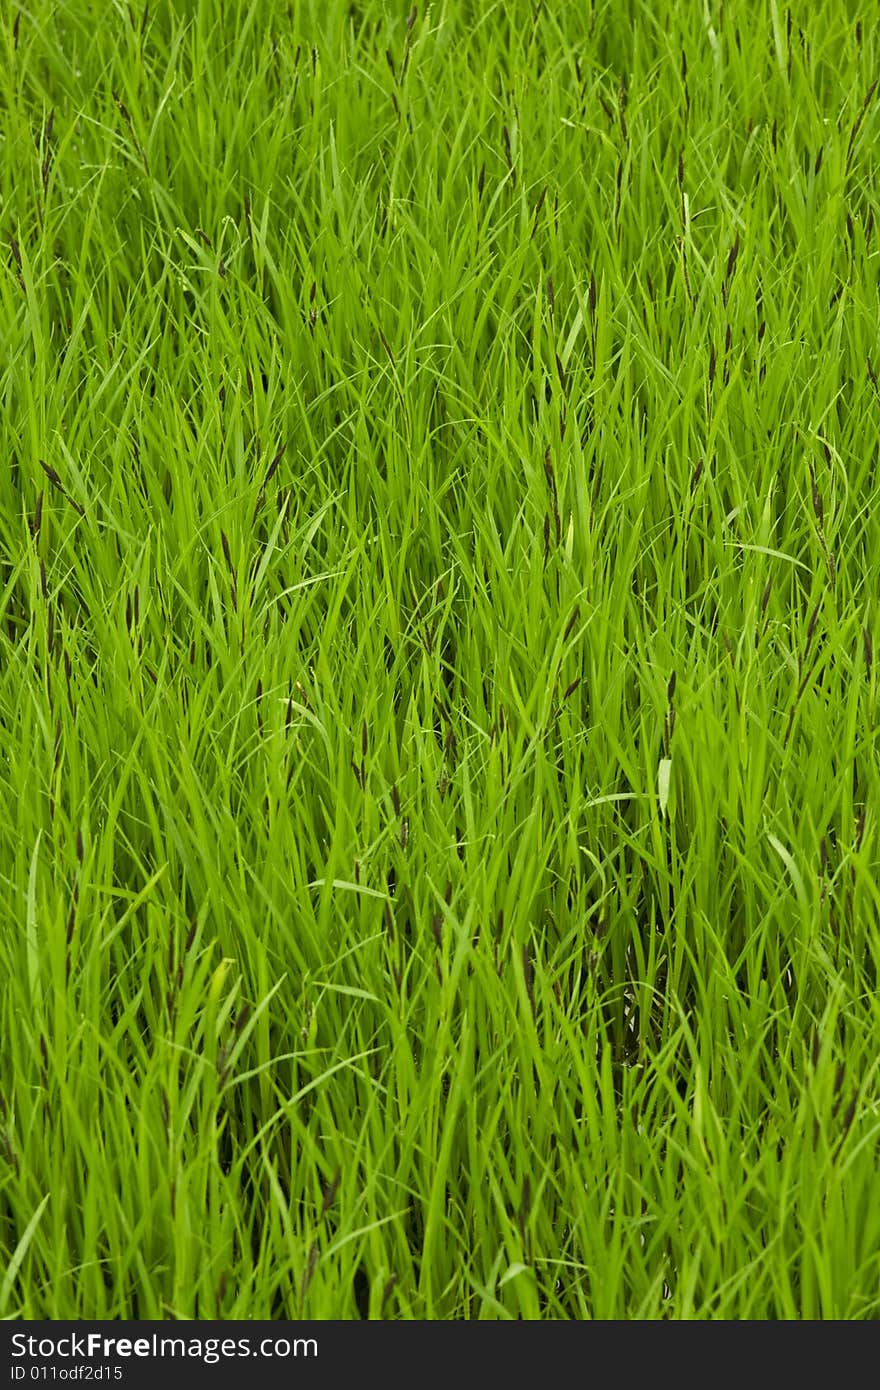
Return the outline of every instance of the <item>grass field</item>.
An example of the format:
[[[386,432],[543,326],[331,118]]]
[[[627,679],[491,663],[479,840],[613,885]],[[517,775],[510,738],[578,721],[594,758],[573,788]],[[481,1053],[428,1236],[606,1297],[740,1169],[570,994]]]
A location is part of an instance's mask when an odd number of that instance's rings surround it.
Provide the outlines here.
[[[878,700],[880,693],[880,230],[877,226],[880,30],[866,3],[436,3],[240,0],[10,0],[0,15],[0,486],[0,1316],[8,1318],[875,1318],[880,1316],[880,938]]]

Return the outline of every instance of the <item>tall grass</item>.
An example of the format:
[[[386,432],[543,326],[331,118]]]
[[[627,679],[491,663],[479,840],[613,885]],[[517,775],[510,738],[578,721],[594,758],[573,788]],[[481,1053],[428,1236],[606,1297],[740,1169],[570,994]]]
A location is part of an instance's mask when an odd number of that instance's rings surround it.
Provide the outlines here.
[[[583,4],[357,3],[12,1],[0,16],[0,1030],[3,1056],[0,1119],[0,1317],[876,1318],[880,1304],[878,751],[878,299],[876,15],[867,3]]]

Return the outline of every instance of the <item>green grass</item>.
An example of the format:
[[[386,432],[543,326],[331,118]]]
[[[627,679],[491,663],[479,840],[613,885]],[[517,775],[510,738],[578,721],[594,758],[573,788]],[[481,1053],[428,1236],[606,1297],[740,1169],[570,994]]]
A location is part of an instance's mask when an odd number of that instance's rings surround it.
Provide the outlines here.
[[[880,229],[877,225],[880,35],[869,3],[571,4],[404,3],[12,0],[0,17],[0,1025],[0,1317],[874,1318],[880,1315],[880,901],[878,809]]]

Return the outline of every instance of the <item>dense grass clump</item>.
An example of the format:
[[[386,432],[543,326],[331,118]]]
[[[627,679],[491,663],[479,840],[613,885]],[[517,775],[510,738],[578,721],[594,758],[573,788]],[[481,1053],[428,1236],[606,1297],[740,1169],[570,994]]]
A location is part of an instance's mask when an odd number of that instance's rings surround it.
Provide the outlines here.
[[[762,0],[408,5],[287,0],[12,0],[0,14],[0,1026],[0,1317],[867,1318],[880,1313],[878,747],[880,536],[880,229],[877,225],[880,37],[872,4]]]

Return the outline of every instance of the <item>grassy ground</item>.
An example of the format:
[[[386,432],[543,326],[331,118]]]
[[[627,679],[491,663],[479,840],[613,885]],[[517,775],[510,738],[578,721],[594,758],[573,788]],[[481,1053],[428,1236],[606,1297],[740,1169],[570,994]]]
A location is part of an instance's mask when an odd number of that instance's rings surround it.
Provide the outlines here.
[[[0,1314],[7,1317],[862,1318],[880,1315],[878,750],[880,534],[877,164],[880,35],[869,3],[549,4],[404,3],[12,0],[0,17],[0,1034]]]

